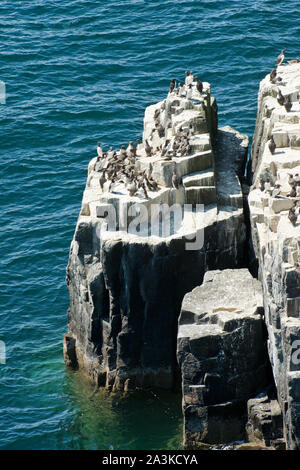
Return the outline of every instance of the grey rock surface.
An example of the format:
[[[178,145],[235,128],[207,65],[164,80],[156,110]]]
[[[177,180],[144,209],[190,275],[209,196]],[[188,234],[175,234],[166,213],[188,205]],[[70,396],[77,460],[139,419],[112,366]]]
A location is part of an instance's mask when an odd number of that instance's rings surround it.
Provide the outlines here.
[[[159,184],[158,192],[150,191],[147,200],[139,194],[132,197],[128,196],[125,187],[120,184],[115,192],[101,191],[98,183],[99,175],[95,169],[95,158],[90,162],[87,184],[83,197],[82,207],[71,246],[67,274],[67,280],[70,297],[67,340],[73,339],[72,345],[79,369],[85,372],[98,384],[114,390],[128,391],[138,387],[173,387],[178,367],[176,359],[176,341],[178,317],[184,295],[202,282],[205,271],[211,269],[243,266],[246,236],[243,209],[240,203],[242,196],[239,178],[241,162],[246,160],[248,139],[230,128],[217,130],[217,108],[215,99],[210,96],[210,85],[204,82],[205,95],[203,99],[192,101],[169,94],[166,100],[166,108],[161,119],[165,126],[165,137],[160,137],[153,132],[155,111],[162,103],[150,106],[145,110],[144,137],[152,145],[163,145],[166,138],[172,140],[180,127],[194,126],[192,153],[184,157],[176,156],[167,161],[158,153],[148,158],[142,148],[137,159],[137,165],[146,170],[152,162],[153,173]],[[180,228],[165,236],[137,236],[122,230],[103,231],[106,221],[101,213],[111,205],[120,215],[123,205],[138,203],[150,210],[156,202],[170,205],[176,203],[204,204],[204,211],[198,216],[186,212]],[[188,237],[203,233],[203,244],[196,249],[187,250]],[[177,190],[170,187],[170,178],[174,167],[183,180],[183,186]],[[212,139],[219,140],[218,151],[214,152],[211,143]],[[65,347],[66,362],[71,364],[72,360],[68,356],[70,348]]]
[[[263,300],[260,282],[252,277],[247,269],[224,269],[226,270],[208,271],[204,277],[203,284],[185,295],[180,313],[177,343],[177,356],[182,376],[184,427],[184,446],[191,449],[201,442],[213,444],[226,443],[243,439],[245,435],[247,400],[257,394],[268,382],[268,361],[264,328],[262,317],[263,309]]]
[[[299,133],[300,113],[299,95],[300,87],[300,64],[278,66],[277,74],[283,79],[280,83],[272,84],[268,76],[260,83],[257,119],[252,149],[252,160],[253,182],[249,195],[249,203],[253,245],[259,265],[259,277],[263,285],[265,316],[269,339],[268,350],[278,394],[278,399],[284,419],[284,435],[288,449],[300,449],[300,363],[298,356],[300,341],[300,321],[299,317],[300,295],[300,270],[299,266],[300,226],[298,221],[293,225],[288,218],[289,210],[295,203],[297,220],[299,212],[299,192],[296,197],[290,197],[289,174],[300,173],[300,153],[297,147],[297,137]],[[292,109],[289,113],[277,101],[278,89],[285,96],[289,96],[292,102]],[[280,184],[280,195],[274,198],[269,189],[260,190],[261,178],[265,183],[268,178],[271,189],[276,183]],[[276,145],[275,153],[271,154],[268,144],[272,135]]]

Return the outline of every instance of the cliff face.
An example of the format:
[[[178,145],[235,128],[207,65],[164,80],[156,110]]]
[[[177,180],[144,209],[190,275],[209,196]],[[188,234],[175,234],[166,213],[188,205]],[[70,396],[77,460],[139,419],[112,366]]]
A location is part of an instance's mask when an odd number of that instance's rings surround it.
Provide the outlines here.
[[[266,347],[266,338],[263,320],[263,300],[260,282],[252,277],[247,269],[226,270],[220,271],[210,271],[205,274],[203,284],[184,296],[179,321],[177,354],[182,376],[184,428],[184,445],[188,448],[196,447],[201,442],[213,444],[226,443],[245,439],[247,414],[247,400],[254,397],[269,384],[269,365]]]
[[[300,341],[300,270],[299,266],[300,232],[298,223],[293,224],[289,219],[289,210],[296,204],[296,219],[298,212],[298,202],[297,185],[293,198],[290,194],[293,185],[289,184],[289,174],[294,176],[300,172],[300,107],[299,102],[300,80],[300,64],[278,66],[277,76],[282,79],[272,84],[268,75],[260,84],[258,100],[258,112],[252,150],[253,185],[249,195],[250,215],[254,250],[259,263],[259,278],[262,282],[264,298],[265,318],[269,336],[268,349],[278,394],[278,399],[283,414],[285,438],[289,449],[300,449],[300,362],[298,357]],[[279,89],[285,102],[291,101],[293,108],[289,111],[277,101]],[[269,147],[272,135],[276,148],[272,155]],[[271,190],[277,182],[280,191],[278,195]]]
[[[147,198],[142,192],[130,197],[122,181],[114,186],[114,192],[106,185],[102,191],[99,185],[101,170],[107,162],[92,160],[89,165],[88,177],[80,214],[71,246],[67,274],[67,280],[70,296],[70,307],[68,317],[68,332],[64,340],[64,350],[66,362],[85,371],[98,384],[114,390],[130,390],[137,387],[152,386],[168,388],[173,387],[176,368],[176,345],[177,321],[184,295],[202,282],[206,270],[240,267],[244,265],[246,231],[244,221],[242,192],[238,177],[242,176],[247,154],[248,138],[229,128],[217,129],[217,108],[215,99],[211,97],[209,84],[204,83],[204,93],[200,96],[194,89],[192,99],[170,93],[165,101],[149,107],[145,110],[143,144],[139,146],[135,160],[136,170],[149,172],[151,163],[153,177],[158,184],[157,190],[148,190]],[[123,228],[133,220],[126,210],[135,204],[148,209],[139,220],[147,230],[152,228],[149,212],[156,203],[169,206],[175,203],[182,208],[186,204],[192,205],[184,214],[180,224],[171,228],[170,234],[134,234]],[[188,153],[182,156],[173,150],[163,157],[161,149],[174,144],[174,138],[192,127]],[[105,230],[110,223],[103,215],[113,207],[118,220],[116,227]],[[178,177],[182,177],[182,185],[177,189],[170,187],[174,169]],[[191,249],[186,248],[192,237],[200,234],[203,242]],[[203,203],[205,208],[201,213],[192,212],[191,207]],[[146,153],[147,143],[155,150],[149,157]],[[159,114],[159,131],[155,129],[156,114]]]

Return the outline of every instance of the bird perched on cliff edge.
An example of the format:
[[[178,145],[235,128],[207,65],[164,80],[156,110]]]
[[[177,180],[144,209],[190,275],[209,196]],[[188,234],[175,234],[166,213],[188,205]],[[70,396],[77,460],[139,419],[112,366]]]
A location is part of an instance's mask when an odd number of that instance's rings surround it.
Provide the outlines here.
[[[285,54],[286,49],[283,49],[281,52],[281,54],[279,54],[275,63],[275,67],[276,65],[277,67],[282,64],[283,60],[284,60]]]
[[[296,204],[294,204],[294,206],[289,210],[288,217],[293,226],[296,226],[297,219],[296,208]]]
[[[276,145],[272,134],[270,141],[268,145],[270,151],[273,156],[274,154],[276,149]]]
[[[106,181],[105,172],[105,170],[104,170],[99,179],[99,183],[102,191],[102,193],[104,189],[104,185]]]
[[[280,106],[283,106],[285,100],[283,95],[282,94],[280,89],[278,89],[278,95],[277,100]]]
[[[271,73],[270,74],[270,80],[271,82],[275,79],[277,74],[276,69],[272,69]]]
[[[198,76],[195,77],[196,83],[196,87],[198,92],[201,93],[203,92],[203,83],[200,81],[199,80]]]
[[[175,189],[179,189],[179,185],[182,184],[182,178],[177,176],[176,172],[177,171],[173,170],[172,180],[172,184]]]
[[[99,142],[101,141],[97,142],[97,153],[98,157],[102,158],[103,152],[103,150],[101,146],[101,142]]]
[[[292,108],[292,104],[289,96],[287,96],[285,101],[284,106],[287,112],[290,112]]]

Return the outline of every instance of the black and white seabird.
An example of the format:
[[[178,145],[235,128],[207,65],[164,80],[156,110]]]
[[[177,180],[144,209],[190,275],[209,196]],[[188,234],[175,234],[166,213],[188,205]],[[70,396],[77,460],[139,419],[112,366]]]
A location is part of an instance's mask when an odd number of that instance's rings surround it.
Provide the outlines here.
[[[289,96],[287,97],[286,98],[286,99],[284,103],[284,106],[287,112],[290,112],[292,108],[292,106],[293,106]]]
[[[200,94],[203,92],[203,83],[200,81],[199,80],[198,76],[195,77],[196,82],[196,86],[197,90]]]
[[[289,210],[288,217],[293,226],[296,226],[297,218],[296,210],[296,206],[295,205]]]
[[[99,142],[101,141],[97,142],[97,153],[98,157],[102,158],[103,152],[103,150],[101,146],[101,142]]]
[[[152,148],[149,144],[146,138],[145,141],[145,151],[147,156],[150,157],[152,152]]]
[[[180,184],[182,184],[182,178],[177,176],[176,172],[177,171],[173,170],[172,180],[172,184],[175,189],[179,189]]]
[[[276,145],[272,134],[270,141],[268,145],[270,151],[273,156],[274,154],[276,149]]]
[[[286,196],[291,197],[296,197],[297,195],[297,188],[296,184],[295,184],[291,186],[291,190],[289,194]]]
[[[273,81],[276,77],[277,74],[276,69],[272,69],[271,73],[270,74],[270,81],[273,82]]]
[[[285,50],[284,48],[281,52],[281,54],[279,54],[275,63],[275,67],[276,65],[277,67],[281,65],[284,59],[285,55],[286,48]]]
[[[106,181],[105,174],[105,170],[104,170],[99,179],[99,183],[102,191],[102,193],[104,189],[104,185]]]
[[[280,89],[278,89],[278,95],[277,100],[279,104],[279,105],[283,106],[285,100],[283,95],[282,94]]]

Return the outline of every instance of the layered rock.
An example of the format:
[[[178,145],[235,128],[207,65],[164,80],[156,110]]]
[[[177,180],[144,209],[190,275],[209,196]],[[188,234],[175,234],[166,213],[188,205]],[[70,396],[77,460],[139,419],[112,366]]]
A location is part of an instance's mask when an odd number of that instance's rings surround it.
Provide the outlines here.
[[[210,271],[205,274],[203,284],[184,296],[180,315],[177,346],[177,354],[182,376],[184,426],[184,446],[192,449],[203,442],[212,444],[227,443],[245,438],[245,428],[247,412],[247,400],[257,394],[268,382],[268,362],[264,326],[262,318],[263,308],[263,300],[260,282],[252,277],[247,269],[226,270],[220,271]]]
[[[300,82],[300,64],[278,66],[276,83],[271,83],[269,75],[260,83],[257,119],[252,149],[253,184],[249,196],[250,213],[254,250],[259,263],[259,277],[263,285],[265,316],[269,337],[268,348],[278,395],[278,399],[284,419],[284,434],[289,449],[300,449],[300,444],[300,351],[300,321],[299,317],[300,295],[300,270],[299,265],[300,231],[298,222],[292,223],[289,219],[289,210],[296,204],[296,217],[298,213],[299,197],[290,197],[289,173],[293,175],[300,173],[300,106],[299,102]],[[290,111],[278,102],[279,89],[285,103],[290,101],[293,107]],[[276,195],[272,190],[276,183],[280,184],[280,193]],[[270,144],[272,135],[275,143],[275,151]],[[265,190],[261,187],[265,182]]]
[[[286,446],[283,437],[283,426],[282,413],[277,399],[272,394],[262,393],[260,395],[249,400],[247,404],[247,409],[248,421],[246,427],[248,440],[251,442],[260,444],[266,447],[271,447],[274,449],[285,450]]]
[[[131,198],[122,182],[115,184],[113,194],[106,185],[100,190],[96,157],[90,162],[87,183],[83,196],[82,206],[71,247],[67,272],[67,280],[70,296],[70,307],[68,317],[68,333],[65,337],[64,346],[66,362],[83,370],[98,384],[114,390],[130,390],[136,387],[151,386],[169,388],[173,387],[176,374],[176,345],[177,321],[184,295],[202,282],[205,271],[211,269],[243,266],[246,236],[243,209],[243,198],[239,180],[247,154],[248,138],[229,128],[217,129],[217,108],[215,99],[211,97],[209,84],[204,82],[204,92],[200,95],[193,86],[192,100],[171,92],[165,101],[148,107],[145,112],[143,137],[155,151],[148,157],[143,144],[139,147],[136,159],[136,169],[149,171],[151,162],[153,176],[159,185],[157,191],[148,191],[148,199],[141,192]],[[166,204],[168,208],[175,203],[182,207],[186,204],[192,205],[184,213],[179,225],[172,225],[169,233],[151,233],[152,226],[147,214],[157,204]],[[194,131],[190,139],[191,149],[187,155],[168,154],[166,159],[159,150],[168,140],[173,144],[176,134],[191,127]],[[139,219],[144,228],[139,235],[124,228],[135,219],[127,212],[135,203],[149,211]],[[182,185],[178,190],[170,187],[173,169],[182,180]],[[116,228],[109,227],[110,222],[103,214],[115,209],[117,221]],[[164,109],[160,114],[160,132],[153,131],[157,109]],[[200,243],[187,247],[192,238],[199,235]],[[204,204],[203,211],[194,212],[195,204]]]

